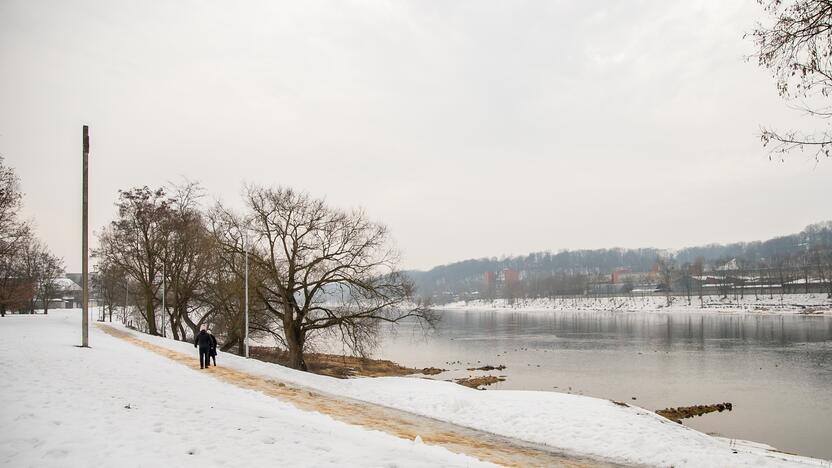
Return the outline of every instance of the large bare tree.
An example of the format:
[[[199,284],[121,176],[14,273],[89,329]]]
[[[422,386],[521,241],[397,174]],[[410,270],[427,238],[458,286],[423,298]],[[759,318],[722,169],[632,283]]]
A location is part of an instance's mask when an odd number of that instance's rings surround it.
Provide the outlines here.
[[[168,198],[164,189],[151,190],[147,186],[120,192],[117,204],[119,217],[102,231],[99,237],[99,248],[93,253],[100,261],[122,271],[140,286],[144,302],[143,316],[150,334],[154,335],[158,334],[155,309],[158,291],[161,285],[161,277],[164,251],[168,233],[166,224],[170,216],[172,199]]]
[[[832,132],[829,126],[829,119],[832,115],[829,99],[832,88],[832,3],[828,0],[757,0],[771,17],[771,24],[760,24],[750,33],[757,50],[755,56],[759,65],[769,70],[775,80],[779,94],[786,99],[801,102],[796,106],[823,122],[822,128],[808,132],[797,130],[780,131],[764,127],[761,137],[763,144],[770,147],[773,153],[781,157],[791,150],[811,150],[816,158],[829,157],[832,149]]]
[[[23,247],[28,238],[30,231],[28,224],[17,217],[22,206],[22,195],[19,180],[13,168],[5,165],[3,157],[0,155],[0,257],[12,257]]]
[[[0,317],[4,317],[7,310],[13,308],[19,308],[31,300],[32,283],[23,277],[21,272],[24,266],[20,255],[31,239],[29,225],[18,218],[22,202],[19,180],[13,168],[5,165],[4,159],[0,155]]]
[[[172,188],[173,194],[164,224],[165,240],[162,255],[166,280],[166,309],[174,339],[187,340],[186,325],[194,337],[198,333],[201,323],[208,318],[205,313],[195,321],[192,317],[200,306],[195,297],[204,288],[213,263],[216,259],[216,247],[209,234],[199,203],[202,193],[201,187],[192,181]]]
[[[214,332],[220,341],[222,350],[227,351],[236,347],[239,354],[243,354],[245,345],[244,340],[246,334],[245,305],[246,301],[245,290],[245,220],[219,204],[207,214],[208,224],[214,246],[211,266],[212,270],[198,297],[210,318]],[[269,313],[259,295],[249,293],[248,335],[252,338],[270,336],[282,343],[281,324],[277,322],[274,315]],[[248,277],[250,291],[256,291],[263,281],[264,273],[253,261],[249,268]]]
[[[249,239],[250,261],[262,277],[254,292],[281,327],[277,332],[289,355],[288,366],[306,371],[304,352],[312,338],[323,335],[336,336],[353,354],[364,355],[376,344],[381,324],[398,322],[410,318],[432,323],[434,316],[415,301],[413,284],[397,269],[398,257],[385,226],[372,222],[362,211],[344,211],[330,207],[322,200],[285,188],[248,187],[246,195],[247,212],[245,217]],[[230,216],[228,210],[217,208]]]

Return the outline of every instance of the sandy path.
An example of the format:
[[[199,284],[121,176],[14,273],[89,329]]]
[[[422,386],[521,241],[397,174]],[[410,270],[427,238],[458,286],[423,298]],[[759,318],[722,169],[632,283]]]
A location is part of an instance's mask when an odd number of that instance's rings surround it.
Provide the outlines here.
[[[287,383],[261,377],[224,367],[210,367],[209,372],[214,377],[239,387],[258,391],[291,403],[300,409],[322,413],[342,422],[388,433],[411,441],[420,435],[424,443],[441,446],[453,452],[466,454],[482,460],[506,466],[581,467],[618,466],[611,463],[559,453],[549,448],[466,428],[429,418],[373,404],[326,394]],[[152,344],[135,337],[128,333],[109,326],[98,324],[102,331],[192,368],[196,368],[198,360],[195,356],[187,355]]]

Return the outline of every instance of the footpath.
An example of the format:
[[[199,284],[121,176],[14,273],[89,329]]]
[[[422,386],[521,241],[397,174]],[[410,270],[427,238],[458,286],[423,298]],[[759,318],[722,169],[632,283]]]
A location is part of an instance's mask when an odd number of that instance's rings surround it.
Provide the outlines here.
[[[378,405],[326,394],[274,379],[268,379],[230,368],[218,366],[203,371],[218,379],[242,388],[257,391],[292,404],[301,410],[318,412],[342,422],[384,432],[406,440],[420,440],[425,444],[438,446],[485,461],[505,466],[539,467],[565,467],[572,468],[622,466],[603,461],[555,452],[548,448],[451,424],[433,419]],[[97,324],[103,332],[199,371],[197,355],[188,355],[144,341],[127,332],[105,324]]]

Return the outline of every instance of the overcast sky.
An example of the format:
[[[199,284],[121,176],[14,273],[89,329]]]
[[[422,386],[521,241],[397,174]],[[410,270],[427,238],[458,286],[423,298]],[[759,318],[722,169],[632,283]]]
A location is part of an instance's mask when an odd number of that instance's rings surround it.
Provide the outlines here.
[[[113,218],[117,189],[146,185],[153,187],[185,177],[202,182],[212,198],[238,204],[243,184],[285,185],[310,192],[340,207],[363,207],[373,219],[387,224],[404,256],[403,267],[423,268],[468,258],[560,249],[651,246],[673,248],[706,243],[761,239],[798,231],[808,223],[832,218],[832,163],[796,153],[784,163],[771,161],[759,142],[759,125],[812,127],[812,123],[780,100],[768,72],[745,60],[753,45],[742,37],[762,18],[756,1],[459,1],[366,2],[336,1],[193,2],[0,0],[0,153],[19,174],[25,194],[25,216],[35,219],[38,233],[73,271],[79,270],[81,125],[91,126],[91,226],[97,230]]]

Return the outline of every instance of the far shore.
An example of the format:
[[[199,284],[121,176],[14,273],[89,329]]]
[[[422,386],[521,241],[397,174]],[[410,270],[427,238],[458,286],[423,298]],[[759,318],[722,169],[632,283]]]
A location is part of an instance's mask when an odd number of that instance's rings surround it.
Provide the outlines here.
[[[743,298],[712,296],[690,296],[690,303],[687,296],[671,296],[670,306],[665,296],[629,296],[595,297],[588,296],[507,300],[503,299],[485,300],[481,299],[455,302],[434,306],[436,310],[459,311],[517,312],[564,312],[597,311],[604,312],[701,313],[776,315],[796,315],[817,316],[832,315],[832,300],[825,294],[789,294],[781,296],[747,296]]]

